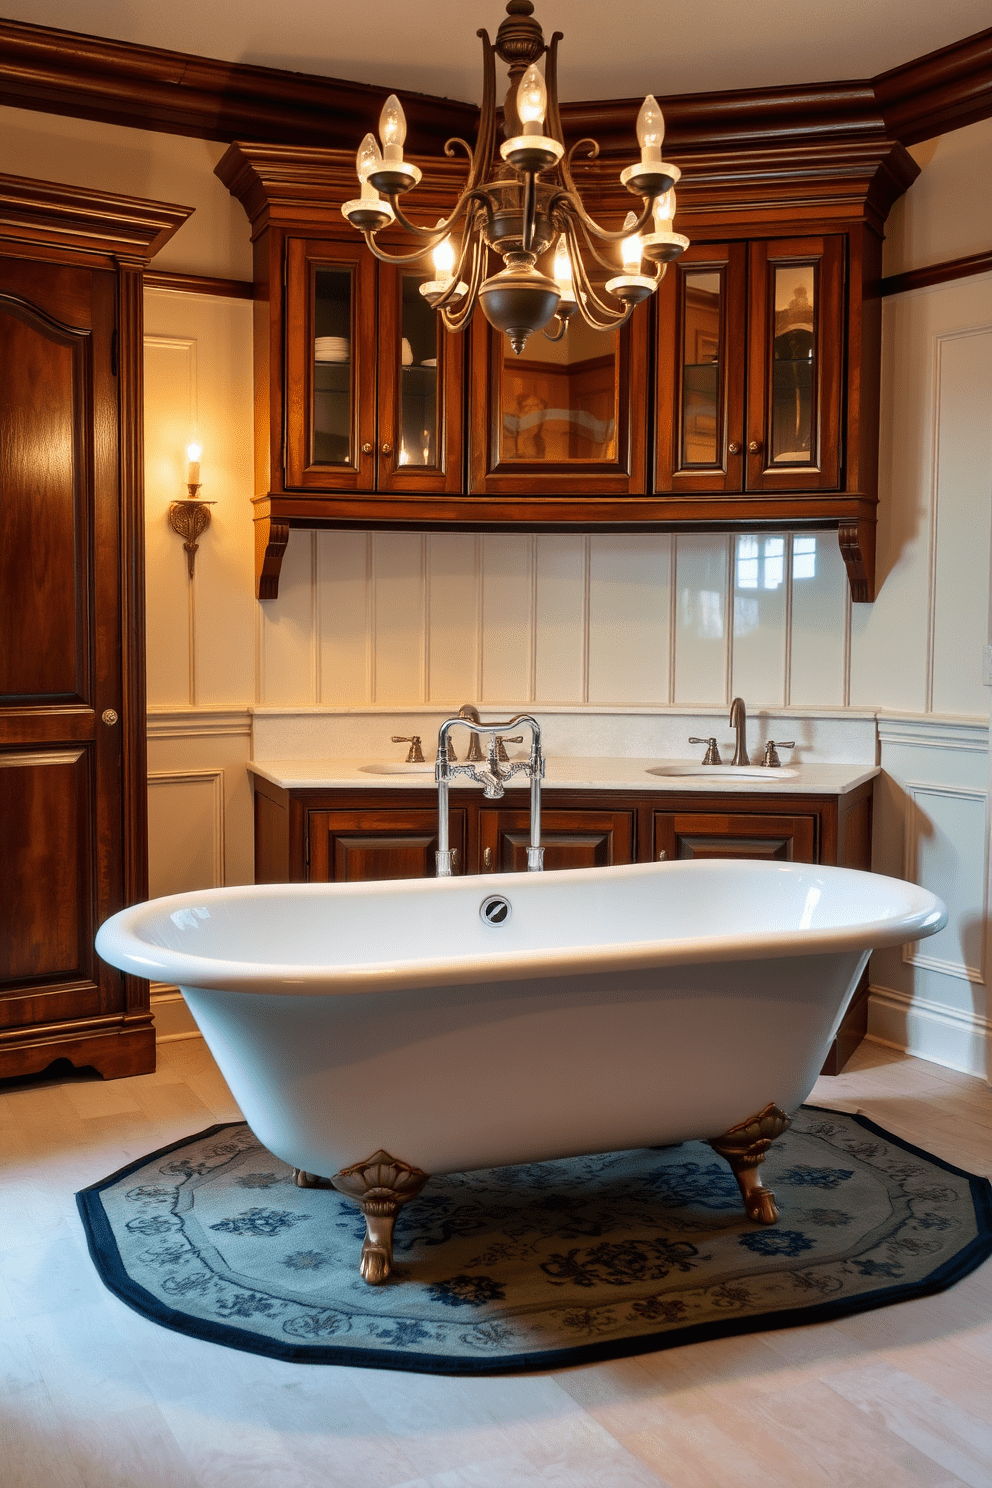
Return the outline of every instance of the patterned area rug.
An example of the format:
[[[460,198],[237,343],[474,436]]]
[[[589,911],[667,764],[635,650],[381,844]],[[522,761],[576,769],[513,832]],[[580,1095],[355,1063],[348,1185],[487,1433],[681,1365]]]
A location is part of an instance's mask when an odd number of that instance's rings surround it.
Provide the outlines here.
[[[436,1177],[396,1220],[394,1277],[378,1288],[367,1287],[356,1271],[365,1222],[356,1206],[332,1189],[297,1189],[290,1169],[266,1152],[243,1123],[220,1125],[151,1155],[76,1195],[93,1259],[107,1287],[137,1311],[168,1327],[225,1345],[289,1360],[461,1374],[558,1367],[746,1331],[822,1320],[940,1290],[968,1273],[992,1252],[992,1187],[898,1139],[864,1118],[805,1106],[772,1149],[761,1173],[777,1195],[781,1218],[769,1227],[747,1221],[730,1168],[702,1142]]]

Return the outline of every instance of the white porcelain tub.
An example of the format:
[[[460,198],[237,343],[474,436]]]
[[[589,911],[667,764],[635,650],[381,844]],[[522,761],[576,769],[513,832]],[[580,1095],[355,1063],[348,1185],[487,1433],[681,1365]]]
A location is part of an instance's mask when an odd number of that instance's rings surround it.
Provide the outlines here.
[[[701,861],[557,872],[363,884],[250,886],[189,893],[134,906],[106,921],[95,942],[102,957],[124,970],[179,986],[251,1129],[268,1149],[306,1175],[323,1175],[361,1202],[374,1190],[402,1202],[414,1195],[425,1174],[724,1136],[736,1128],[746,1136],[716,1148],[730,1158],[753,1219],[776,1217],[754,1173],[775,1126],[767,1111],[791,1112],[807,1097],[871,949],[921,938],[943,927],[947,911],[932,894],[901,880],[836,868],[737,861]],[[505,897],[512,911],[502,924],[485,921],[479,907],[493,895]]]

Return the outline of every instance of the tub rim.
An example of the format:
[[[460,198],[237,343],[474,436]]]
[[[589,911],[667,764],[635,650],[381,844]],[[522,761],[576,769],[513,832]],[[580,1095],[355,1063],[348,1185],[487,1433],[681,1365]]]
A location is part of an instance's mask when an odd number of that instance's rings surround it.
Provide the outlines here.
[[[352,964],[260,963],[196,955],[157,945],[140,937],[141,926],[180,910],[241,899],[346,898],[383,892],[382,884],[388,883],[390,895],[477,892],[479,903],[491,893],[511,894],[515,886],[539,890],[539,882],[568,881],[581,874],[587,882],[679,874],[705,877],[728,874],[728,859],[631,864],[605,868],[555,870],[539,876],[524,873],[336,884],[316,883],[235,885],[165,896],[130,906],[105,921],[96,937],[96,951],[108,962],[135,975],[191,988],[273,995],[346,995],[454,985],[634,971],[684,965],[832,954],[896,946],[934,934],[947,923],[947,907],[931,892],[903,879],[829,865],[732,860],[732,873],[752,876],[805,875],[821,880],[850,875],[897,888],[906,900],[903,913],[860,923],[810,930],[778,929],[751,936],[744,943],[736,936],[705,936],[519,950],[428,960],[423,958]]]

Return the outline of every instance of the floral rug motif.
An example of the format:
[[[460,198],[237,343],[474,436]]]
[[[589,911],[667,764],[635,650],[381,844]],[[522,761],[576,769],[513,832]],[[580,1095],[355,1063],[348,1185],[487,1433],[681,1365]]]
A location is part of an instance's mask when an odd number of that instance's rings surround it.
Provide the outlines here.
[[[288,1167],[266,1151],[243,1123],[222,1124],[144,1158],[77,1195],[92,1257],[106,1285],[129,1306],[160,1324],[216,1343],[290,1360],[461,1374],[545,1368],[637,1353],[732,1333],[822,1320],[940,1290],[968,1273],[992,1252],[991,1185],[901,1141],[862,1117],[805,1106],[768,1154],[761,1176],[776,1194],[781,1219],[768,1227],[747,1220],[731,1169],[703,1142],[434,1177],[396,1219],[394,1276],[380,1288],[367,1287],[356,1270],[365,1222],[357,1206],[332,1189],[299,1189]]]

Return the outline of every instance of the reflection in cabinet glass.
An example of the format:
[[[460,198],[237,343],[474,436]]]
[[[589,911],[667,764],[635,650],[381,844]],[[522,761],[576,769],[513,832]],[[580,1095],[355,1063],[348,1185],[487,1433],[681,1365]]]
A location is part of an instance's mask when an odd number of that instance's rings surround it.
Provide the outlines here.
[[[398,462],[400,466],[436,467],[438,462],[438,315],[419,293],[419,286],[431,276],[423,273],[404,273],[402,277],[400,422],[401,436]]]
[[[617,358],[618,332],[596,331],[575,315],[560,342],[534,335],[518,356],[505,338],[500,384],[501,388],[500,462],[544,463],[563,466],[579,463],[614,463],[617,458],[618,393]]]
[[[722,463],[720,432],[722,425],[722,327],[723,275],[718,269],[685,273],[683,327],[682,466],[714,466]]]
[[[810,464],[812,459],[816,348],[816,310],[815,269],[813,263],[774,268],[773,383],[771,417],[771,462],[780,465]]]
[[[352,272],[348,269],[316,268],[314,275],[314,319],[313,446],[310,463],[316,465],[350,464],[352,460],[351,435],[353,424],[350,338],[352,321]]]

